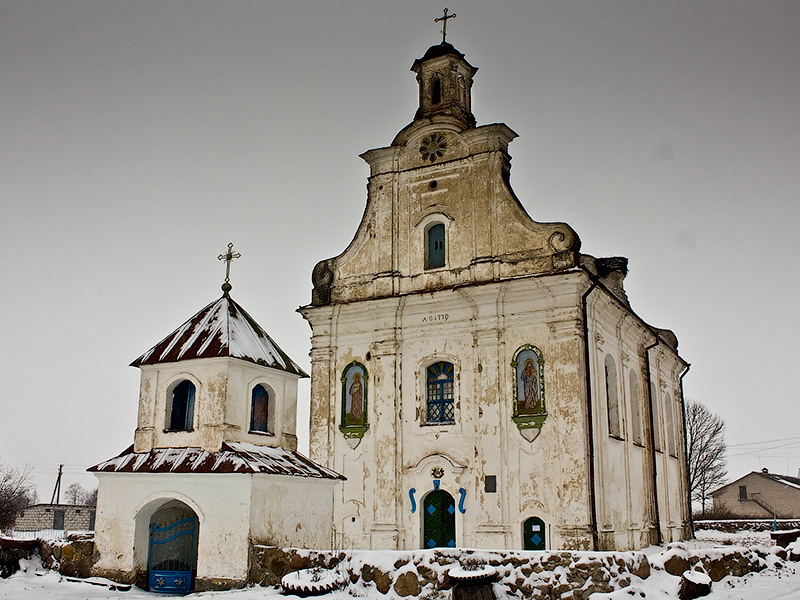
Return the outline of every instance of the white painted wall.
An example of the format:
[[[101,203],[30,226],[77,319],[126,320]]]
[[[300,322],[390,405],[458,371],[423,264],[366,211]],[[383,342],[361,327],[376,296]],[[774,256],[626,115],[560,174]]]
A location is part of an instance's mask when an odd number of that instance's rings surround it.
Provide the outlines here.
[[[171,500],[179,500],[194,510],[199,520],[197,578],[243,579],[246,575],[248,550],[251,485],[251,476],[238,474],[173,474],[107,473],[97,472],[99,486],[95,541],[98,558],[95,569],[101,571],[120,571],[129,572],[146,568],[149,518],[160,506]]]
[[[588,547],[591,542],[587,414],[580,321],[579,296],[589,285],[586,274],[577,271],[556,276],[521,279],[476,287],[342,305],[335,308],[306,309],[315,330],[325,332],[314,336],[312,396],[312,458],[349,477],[336,496],[335,525],[353,547],[414,548],[422,546],[420,516],[411,512],[410,488],[415,488],[417,503],[432,487],[431,467],[440,466],[446,471],[440,485],[458,500],[460,487],[466,489],[466,513],[457,515],[458,545],[495,548],[522,548],[521,529],[525,517],[538,516],[546,522],[553,547]],[[655,524],[651,438],[648,413],[642,401],[643,444],[634,444],[631,435],[628,369],[636,369],[644,382],[646,346],[655,340],[653,333],[601,291],[590,303],[590,349],[596,498],[601,544],[618,549],[639,548],[652,542]],[[546,398],[549,416],[537,440],[525,441],[511,420],[513,375],[510,363],[516,350],[525,343],[537,346],[544,353]],[[369,429],[358,447],[352,450],[334,425],[340,422],[342,395],[340,379],[343,368],[356,359],[369,369]],[[425,367],[435,360],[447,360],[456,365],[456,422],[452,425],[424,425]],[[660,523],[666,540],[681,539],[686,518],[682,463],[671,456],[659,470]],[[609,437],[603,359],[608,352],[615,357],[623,439]],[[678,360],[673,351],[662,350],[653,375],[679,398]],[[484,493],[484,475],[498,476],[498,493]]]
[[[338,481],[260,474],[178,474],[98,473],[99,487],[95,541],[98,560],[95,567],[98,572],[132,572],[147,569],[148,529],[151,515],[167,501],[179,500],[194,510],[199,520],[197,577],[244,581],[247,575],[249,542],[308,548],[331,548],[332,493]]]
[[[335,488],[342,483],[337,480],[281,476],[253,476],[253,482],[250,520],[251,524],[251,538],[254,544],[274,545],[280,547],[289,547],[329,549],[335,546],[335,542],[332,538],[333,508],[333,495]]]
[[[297,375],[234,358],[212,358],[142,366],[138,417],[134,451],[144,452],[156,447],[200,447],[211,452],[219,450],[222,441],[240,441],[295,450],[297,446],[296,431]],[[168,398],[171,386],[183,379],[189,379],[196,387],[194,418],[194,430],[189,432],[166,432]],[[275,413],[275,435],[249,434],[252,388],[261,383],[274,392],[271,396]]]

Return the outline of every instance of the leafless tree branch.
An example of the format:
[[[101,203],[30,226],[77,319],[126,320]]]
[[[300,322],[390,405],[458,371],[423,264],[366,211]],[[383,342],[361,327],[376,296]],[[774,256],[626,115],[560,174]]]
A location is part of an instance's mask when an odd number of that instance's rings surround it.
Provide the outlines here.
[[[0,463],[0,529],[11,527],[19,510],[36,502],[37,496],[34,485],[30,477],[30,468],[16,469],[8,467]]]
[[[700,503],[704,514],[706,511],[706,505],[712,491],[725,483],[727,476],[725,425],[723,420],[698,401],[688,400],[686,407],[686,427],[690,488],[692,501]]]

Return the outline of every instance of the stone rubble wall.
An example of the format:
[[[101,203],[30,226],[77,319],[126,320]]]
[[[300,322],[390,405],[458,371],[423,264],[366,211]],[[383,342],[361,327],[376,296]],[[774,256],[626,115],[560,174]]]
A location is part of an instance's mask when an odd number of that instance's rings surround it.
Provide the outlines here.
[[[694,526],[695,530],[712,530],[730,533],[744,531],[771,531],[773,526],[773,519],[718,519],[716,520],[694,520]],[[778,530],[787,530],[800,528],[800,520],[796,519],[778,519],[776,523]]]
[[[786,559],[786,551],[779,548],[736,548],[687,550],[685,544],[675,543],[650,559],[641,552],[602,553],[588,552],[532,552],[451,550],[441,549],[433,550],[380,552],[360,551],[330,551],[326,552],[258,546],[251,547],[250,582],[267,586],[279,584],[282,577],[290,572],[318,567],[340,571],[348,582],[350,592],[357,596],[373,597],[382,595],[388,598],[420,597],[429,600],[449,598],[452,585],[447,573],[450,568],[471,563],[494,566],[498,573],[495,588],[496,597],[513,597],[529,600],[544,600],[557,599],[586,600],[592,593],[606,593],[629,586],[636,578],[647,579],[652,570],[663,570],[678,577],[688,570],[706,572],[714,583],[729,575],[740,577],[752,572],[757,572]]]
[[[283,576],[292,572],[317,567],[336,570],[343,574],[352,595],[364,597],[385,597],[392,599],[419,597],[425,600],[449,599],[453,585],[447,573],[453,567],[493,566],[497,572],[495,595],[531,600],[587,600],[592,593],[608,593],[649,577],[652,571],[662,570],[674,576],[680,576],[690,570],[707,574],[714,583],[728,576],[740,577],[771,567],[782,567],[786,560],[800,561],[800,553],[778,547],[757,546],[749,548],[731,546],[711,549],[690,549],[684,543],[671,543],[659,554],[648,556],[640,552],[585,552],[551,551],[535,552],[440,549],[411,551],[319,551],[251,545],[248,582],[268,586],[279,584]],[[44,566],[74,577],[88,577],[92,575],[94,544],[90,535],[75,534],[65,541],[30,541],[10,540],[16,544],[0,546],[0,562],[13,563],[38,551]],[[29,544],[18,548],[19,543]]]
[[[68,540],[40,540],[38,551],[44,567],[59,571],[62,575],[84,578],[92,576],[94,547],[93,537],[89,534],[75,534],[68,536]]]

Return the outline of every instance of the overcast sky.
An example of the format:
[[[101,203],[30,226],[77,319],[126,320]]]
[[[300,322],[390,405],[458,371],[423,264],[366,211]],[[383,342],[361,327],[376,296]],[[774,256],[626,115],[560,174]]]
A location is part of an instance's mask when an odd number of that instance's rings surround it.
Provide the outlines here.
[[[459,16],[448,25],[448,38],[478,70],[472,104],[478,123],[505,122],[521,136],[511,144],[513,188],[534,220],[567,222],[580,234],[586,254],[630,257],[626,286],[634,311],[654,326],[674,329],[691,370],[684,380],[686,397],[701,400],[727,421],[732,477],[760,468],[796,475],[800,464],[796,367],[800,165],[800,2],[715,0],[451,1],[166,1],[0,0],[0,351],[0,461],[33,467],[44,500],[49,500],[59,462],[65,464],[64,488],[73,481],[94,485],[83,469],[123,450],[133,441],[140,371],[127,365],[219,294],[225,266],[216,259],[231,240],[243,256],[233,264],[233,295],[295,360],[307,369],[310,329],[294,309],[310,302],[310,272],[317,261],[341,253],[355,233],[364,205],[368,167],[357,155],[389,144],[417,108],[417,87],[409,66],[441,37],[435,19],[446,5]],[[307,380],[300,395],[307,404]]]

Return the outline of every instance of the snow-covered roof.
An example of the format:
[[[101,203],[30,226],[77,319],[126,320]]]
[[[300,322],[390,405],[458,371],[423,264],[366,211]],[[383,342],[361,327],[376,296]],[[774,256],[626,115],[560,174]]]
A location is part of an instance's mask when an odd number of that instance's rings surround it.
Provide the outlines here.
[[[133,367],[202,358],[231,357],[245,360],[305,377],[308,376],[271,338],[243,308],[226,294],[222,297],[203,308],[164,339],[131,363]]]
[[[734,481],[724,485],[711,492],[711,496],[715,496],[732,486],[737,485],[744,479],[753,475],[769,479],[792,488],[800,489],[800,478],[763,471],[753,471],[745,475]]]
[[[149,452],[135,453],[132,445],[117,456],[89,468],[89,472],[185,473],[236,473],[249,474],[256,473],[342,480],[346,478],[332,470],[317,464],[299,453],[278,447],[269,447],[246,443],[224,442],[218,452],[209,452],[197,447],[179,447],[155,448]]]

